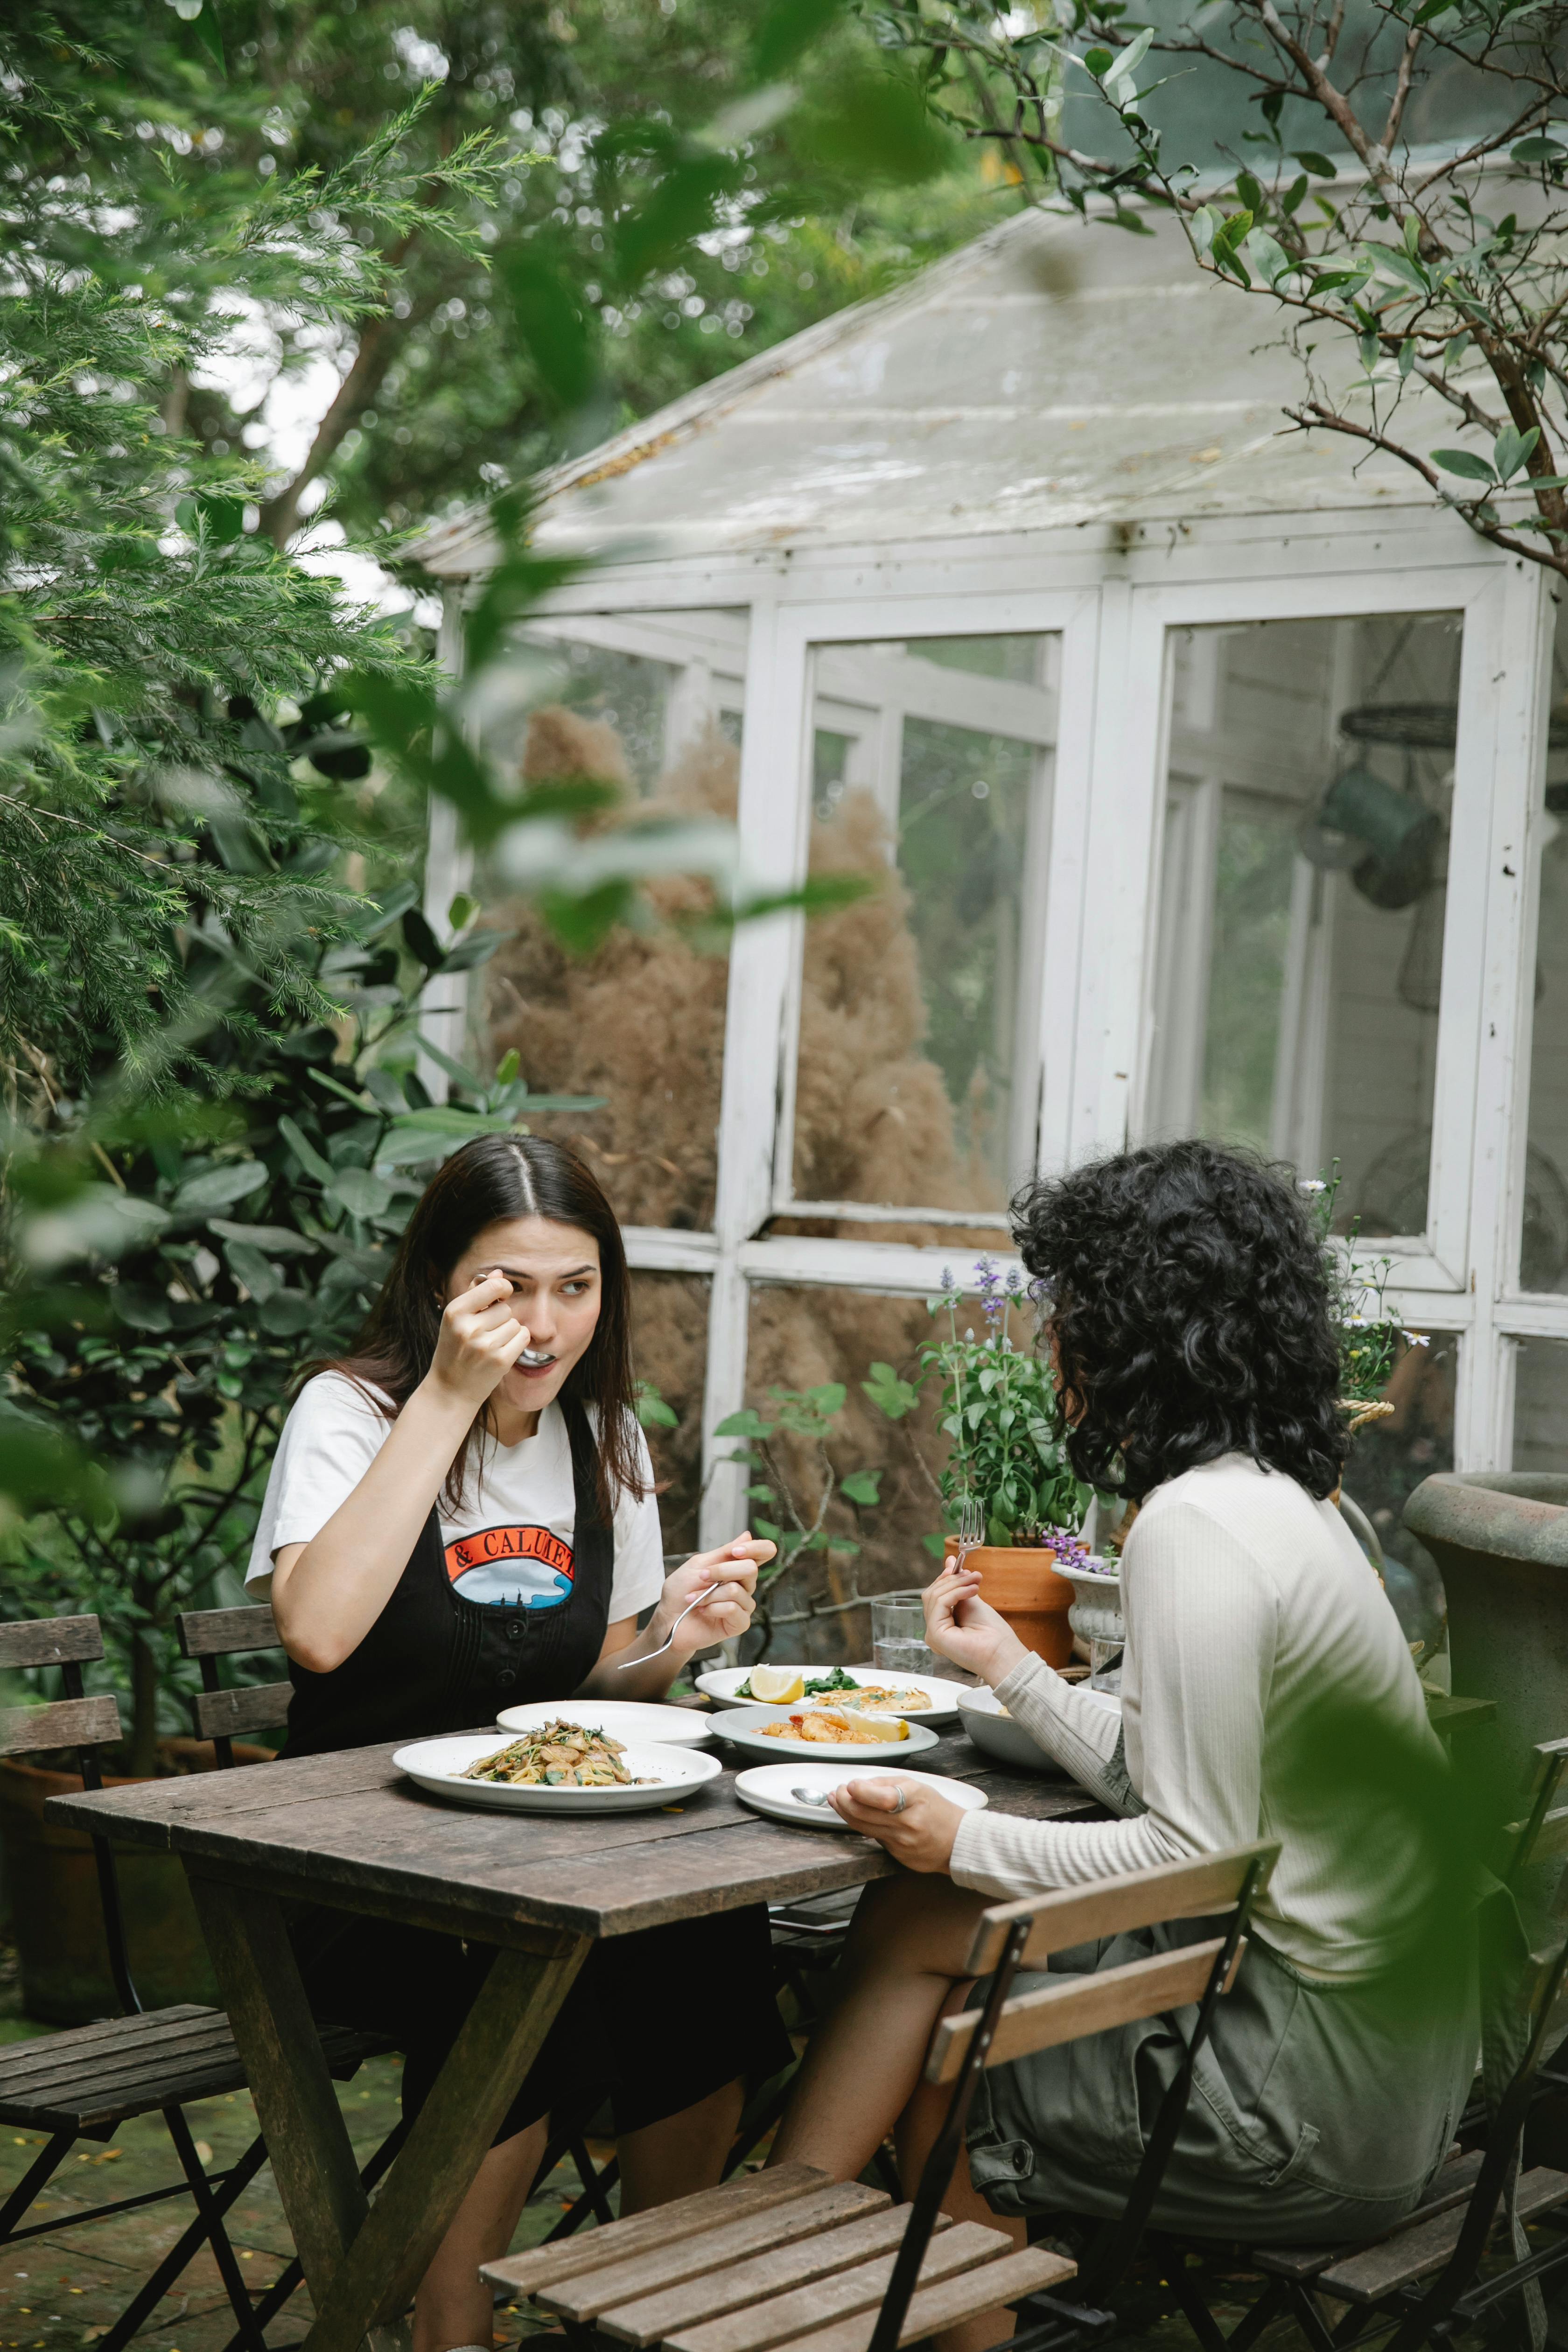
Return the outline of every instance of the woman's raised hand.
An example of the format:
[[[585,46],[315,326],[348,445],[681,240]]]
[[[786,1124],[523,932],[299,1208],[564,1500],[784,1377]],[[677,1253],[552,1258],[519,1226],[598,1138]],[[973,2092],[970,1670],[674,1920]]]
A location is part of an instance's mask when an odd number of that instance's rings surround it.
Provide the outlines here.
[[[506,1276],[495,1270],[454,1297],[444,1308],[436,1349],[428,1378],[437,1388],[478,1412],[531,1339],[528,1327],[516,1320],[510,1306],[513,1286]]]
[[[710,1599],[689,1612],[676,1634],[671,1655],[679,1660],[747,1632],[754,1612],[758,1569],[775,1556],[773,1542],[744,1533],[717,1550],[693,1556],[666,1580],[660,1601],[647,1630],[650,1637],[663,1642],[682,1612],[709,1586],[715,1587]]]
[[[981,1577],[978,1571],[948,1567],[922,1594],[929,1646],[980,1677],[992,1688],[1030,1654],[1003,1618],[980,1597]]]

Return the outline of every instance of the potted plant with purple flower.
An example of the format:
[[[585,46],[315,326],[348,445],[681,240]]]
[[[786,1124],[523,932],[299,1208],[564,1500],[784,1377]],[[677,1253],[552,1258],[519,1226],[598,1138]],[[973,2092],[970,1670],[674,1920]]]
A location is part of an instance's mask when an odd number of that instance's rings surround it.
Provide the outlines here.
[[[926,1302],[934,1318],[946,1327],[921,1350],[919,1380],[941,1382],[940,1425],[952,1443],[939,1482],[951,1528],[966,1531],[947,1536],[948,1558],[962,1550],[966,1566],[981,1573],[983,1596],[1007,1620],[1025,1644],[1059,1667],[1072,1656],[1072,1632],[1068,1621],[1074,1586],[1056,1570],[1058,1552],[1080,1534],[1091,1493],[1067,1463],[1051,1366],[1016,1333],[1030,1312],[1022,1275],[1015,1265],[1003,1276],[991,1258],[983,1255],[975,1264],[981,1328],[959,1321],[963,1297],[945,1270],[941,1294]],[[982,1540],[969,1543],[966,1529],[978,1526]]]

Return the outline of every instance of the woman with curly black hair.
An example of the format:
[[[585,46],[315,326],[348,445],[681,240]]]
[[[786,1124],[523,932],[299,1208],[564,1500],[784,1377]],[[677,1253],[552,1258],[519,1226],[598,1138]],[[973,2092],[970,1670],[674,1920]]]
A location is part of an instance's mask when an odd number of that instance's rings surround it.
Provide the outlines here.
[[[916,2090],[931,2028],[956,1996],[975,1916],[989,1899],[1015,1898],[1267,1839],[1281,1848],[1236,1990],[1221,2006],[1154,2217],[1159,2225],[1281,2242],[1376,2234],[1413,2208],[1445,2152],[1468,2089],[1476,2042],[1458,1958],[1408,1999],[1412,1948],[1426,1947],[1440,1856],[1420,1800],[1443,1776],[1416,1674],[1391,1606],[1334,1505],[1344,1448],[1327,1274],[1312,1220],[1289,1176],[1241,1154],[1194,1140],[1131,1151],[1031,1187],[1015,1204],[1015,1235],[1040,1300],[1073,1467],[1140,1506],[1121,1563],[1126,1634],[1120,1715],[1024,1648],[967,1571],[945,1572],[925,1595],[931,1645],[981,1676],[1034,1738],[1121,1819],[1049,1822],[956,1809],[920,1782],[859,1781],[837,1793],[839,1813],[917,1874],[874,1887],[860,1908],[836,2015],[815,2039],[773,2160],[809,2160],[852,2179],[898,2117],[906,2159],[916,2165],[947,2096]],[[970,2126],[970,2166],[945,2203],[968,2217],[1117,2213],[1183,2046],[1170,2020],[1157,2017],[988,2073]],[[1062,1956],[1056,1967],[1082,1974],[1207,1932],[1194,1922]],[[1002,2321],[968,2331],[970,2347],[1010,2332]]]

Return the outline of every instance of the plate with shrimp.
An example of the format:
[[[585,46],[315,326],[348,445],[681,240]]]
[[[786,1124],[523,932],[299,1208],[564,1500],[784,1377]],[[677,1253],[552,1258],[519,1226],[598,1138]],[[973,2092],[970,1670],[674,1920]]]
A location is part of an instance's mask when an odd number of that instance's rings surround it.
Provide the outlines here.
[[[792,1707],[749,1706],[726,1710],[710,1719],[713,1738],[764,1759],[811,1758],[822,1759],[851,1758],[857,1761],[906,1761],[938,1744],[938,1735],[924,1725],[899,1717],[876,1717],[815,1700]]]
[[[931,1675],[879,1668],[872,1664],[831,1667],[805,1664],[706,1669],[696,1675],[696,1686],[720,1710],[759,1705],[773,1706],[819,1703],[886,1716],[910,1716],[926,1725],[951,1727],[956,1722],[961,1684]]]

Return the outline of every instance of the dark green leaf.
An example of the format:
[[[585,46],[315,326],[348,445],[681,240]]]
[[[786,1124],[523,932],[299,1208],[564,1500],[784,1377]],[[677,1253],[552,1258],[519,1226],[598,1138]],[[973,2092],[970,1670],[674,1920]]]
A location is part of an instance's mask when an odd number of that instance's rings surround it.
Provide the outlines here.
[[[1431,452],[1432,461],[1444,470],[1462,478],[1491,484],[1495,479],[1493,468],[1488,461],[1467,450],[1437,449]]]
[[[173,1208],[176,1214],[189,1214],[204,1211],[226,1208],[266,1186],[269,1174],[263,1161],[245,1160],[218,1166],[184,1183],[174,1196]]]
[[[840,1481],[840,1490],[850,1501],[868,1508],[879,1503],[879,1480],[883,1474],[879,1471],[857,1470]]]
[[[403,936],[410,950],[427,971],[437,970],[445,961],[445,951],[423,913],[417,908],[412,908],[404,914],[402,924]]]
[[[596,323],[568,272],[535,240],[509,247],[496,257],[495,271],[508,297],[517,329],[545,389],[561,409],[570,411],[585,406],[597,382]]]
[[[773,0],[763,14],[753,41],[752,59],[752,71],[758,82],[771,82],[807,52],[812,45],[844,11],[847,0]]]
[[[1339,166],[1317,151],[1294,151],[1293,159],[1304,166],[1308,172],[1315,176],[1331,179],[1338,176]]]
[[[324,1185],[331,1185],[334,1180],[336,1172],[332,1166],[309,1140],[291,1116],[283,1115],[278,1120],[279,1131],[289,1144],[304,1169]]]
[[[792,142],[808,161],[840,172],[858,184],[869,180],[907,185],[925,180],[951,165],[954,154],[950,138],[932,120],[918,92],[890,71],[879,73],[859,68],[837,76],[829,91],[803,107],[792,129]]]
[[[628,291],[637,289],[651,270],[670,266],[696,236],[714,226],[721,201],[742,185],[744,165],[738,157],[721,152],[691,157],[669,172],[642,205],[624,215],[616,225],[613,240],[620,282]]]

